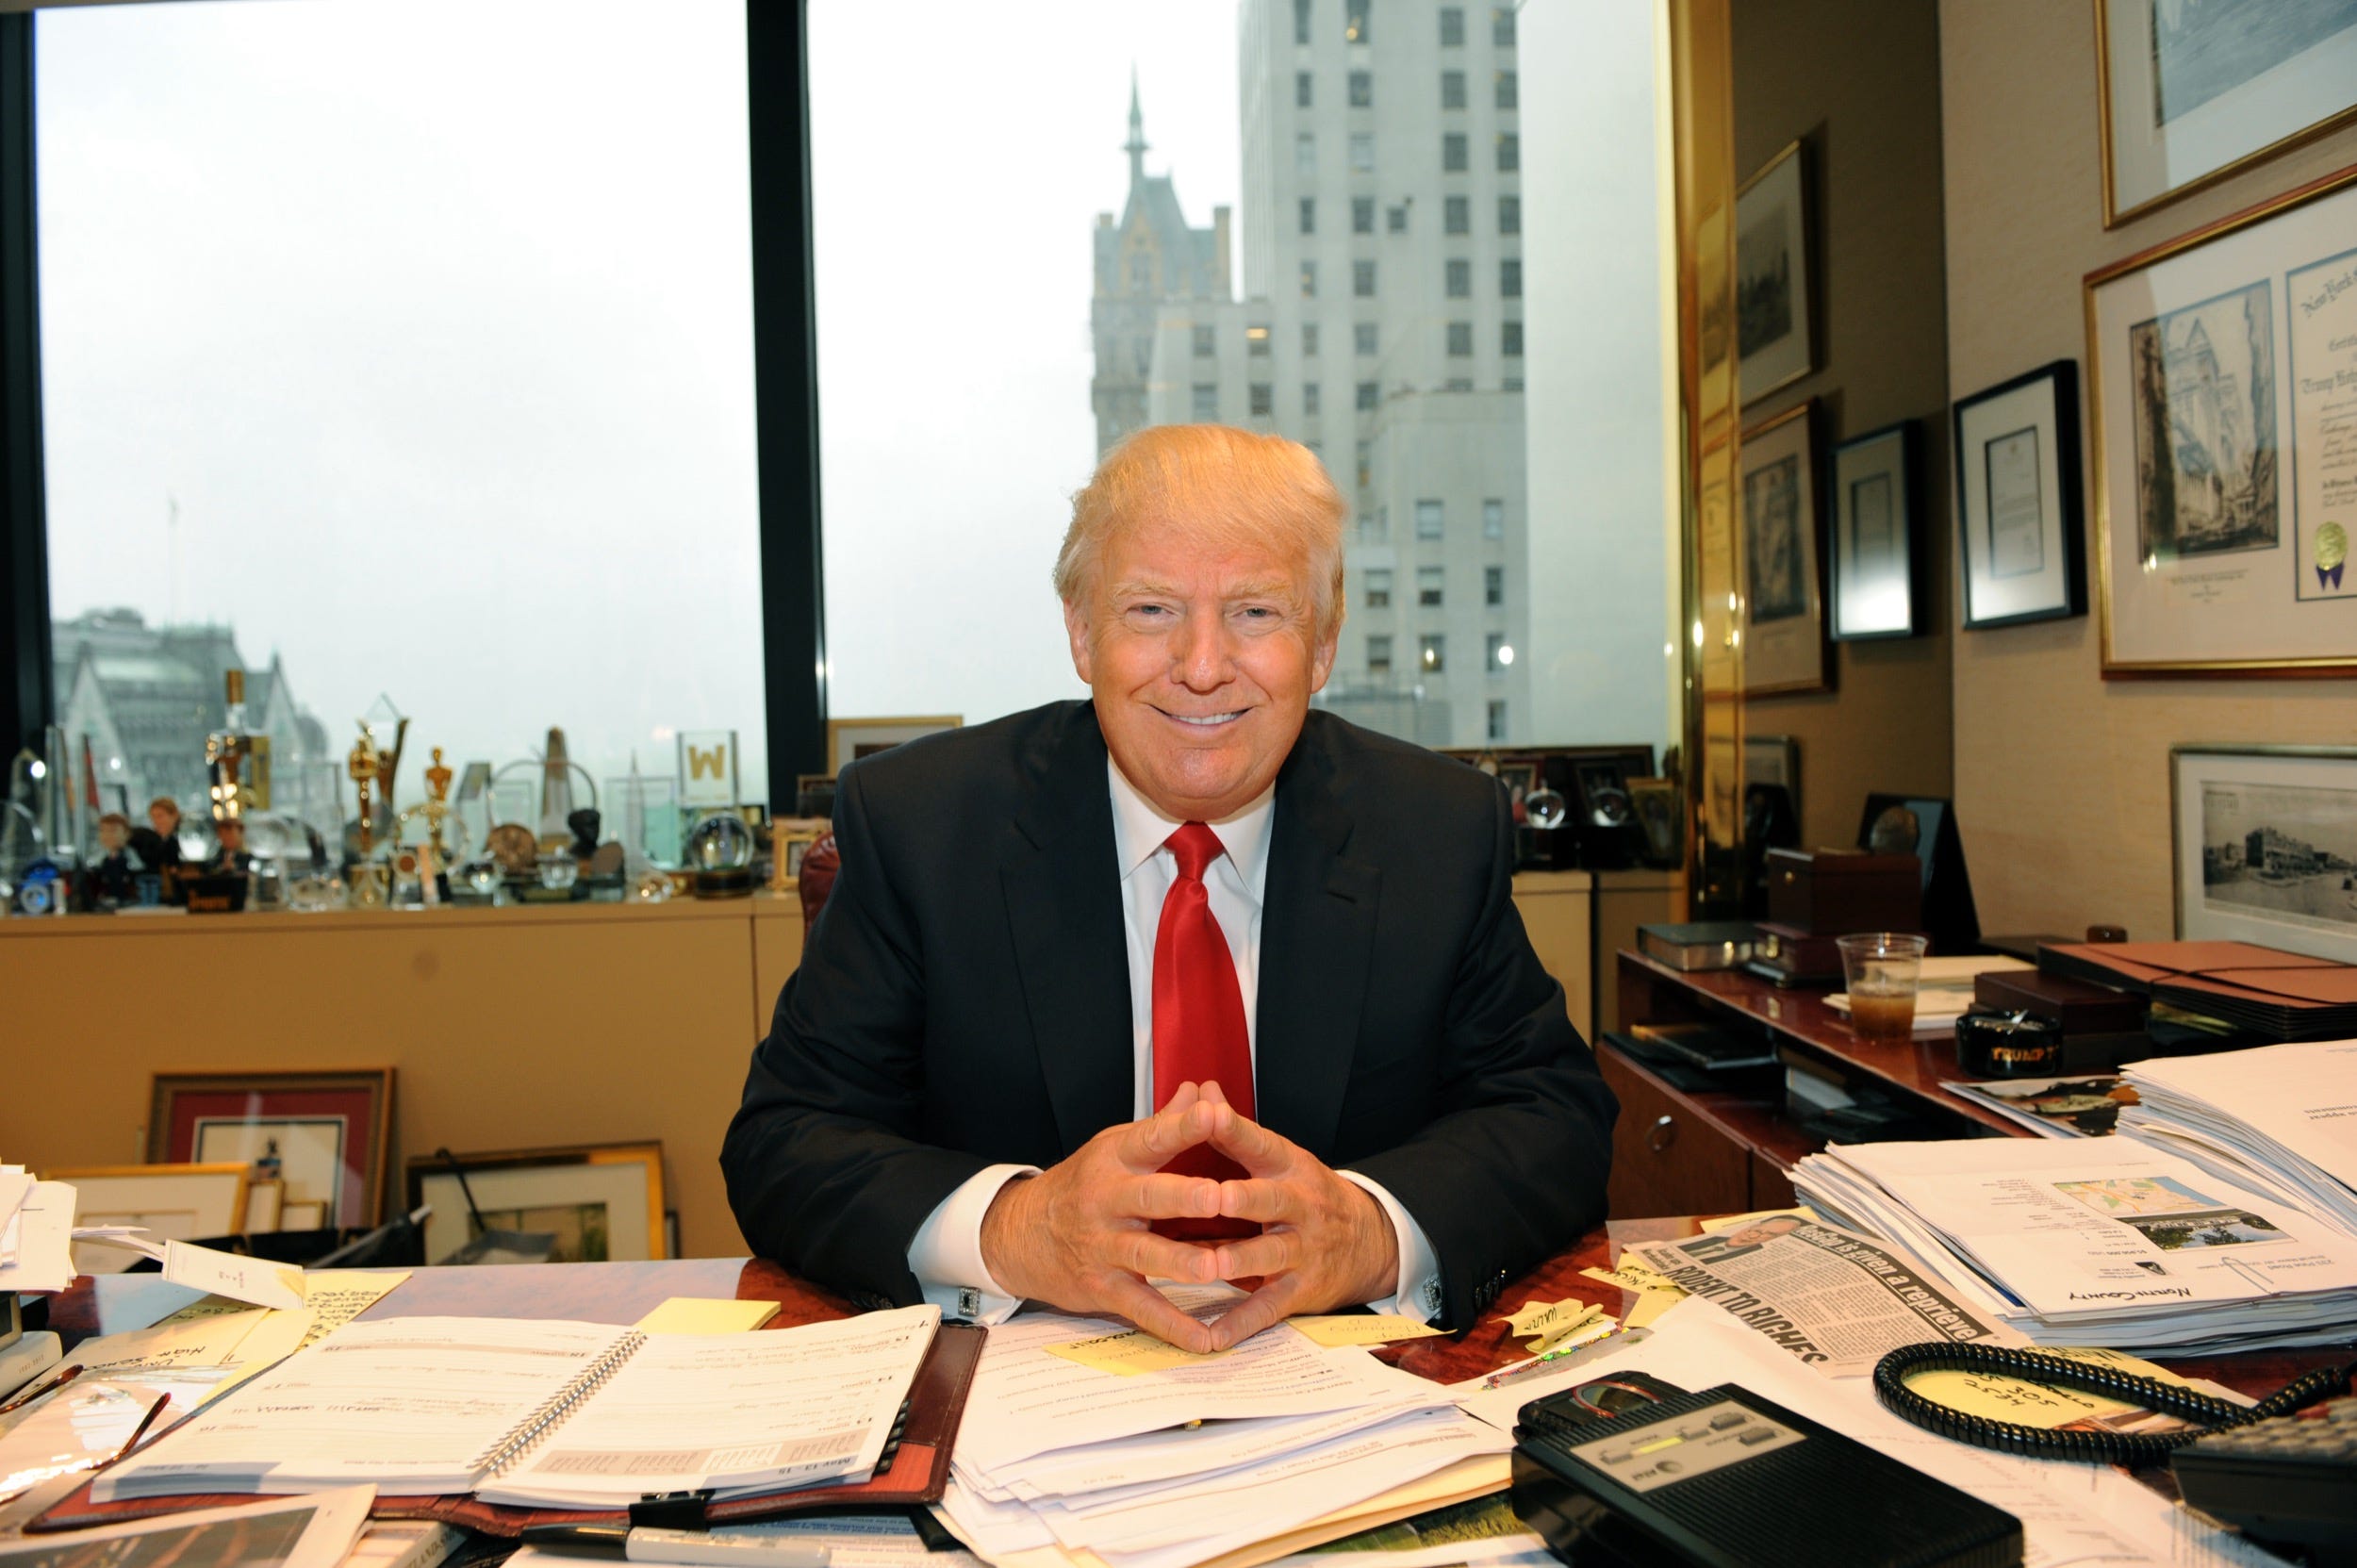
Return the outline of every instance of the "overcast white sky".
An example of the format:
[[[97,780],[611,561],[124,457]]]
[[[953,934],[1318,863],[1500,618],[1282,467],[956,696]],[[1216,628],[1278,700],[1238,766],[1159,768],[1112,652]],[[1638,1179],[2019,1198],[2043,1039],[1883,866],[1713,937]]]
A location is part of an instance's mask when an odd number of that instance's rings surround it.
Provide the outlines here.
[[[666,767],[671,728],[738,728],[758,786],[762,711],[740,0],[240,0],[45,11],[37,28],[45,406],[53,609],[60,619],[107,604],[165,619],[232,620],[251,663],[283,653],[293,690],[338,737],[382,688],[414,717],[413,744],[506,762],[560,722],[602,779],[629,754]],[[1094,460],[1087,329],[1093,215],[1121,204],[1129,69],[1139,68],[1154,169],[1175,167],[1190,218],[1201,223],[1238,182],[1234,8],[1228,0],[1028,0],[1019,8],[931,0],[816,0],[812,42],[829,618],[837,714],[993,713],[1075,691],[1046,576],[1067,502]]]

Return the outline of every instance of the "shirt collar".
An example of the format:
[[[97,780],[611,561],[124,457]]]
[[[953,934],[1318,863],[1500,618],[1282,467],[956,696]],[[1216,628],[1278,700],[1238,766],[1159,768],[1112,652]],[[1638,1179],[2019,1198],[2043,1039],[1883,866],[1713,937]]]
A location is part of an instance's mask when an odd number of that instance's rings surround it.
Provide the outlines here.
[[[1159,849],[1182,823],[1160,810],[1128,779],[1109,755],[1108,766],[1117,862],[1121,877],[1126,880]],[[1264,884],[1267,853],[1273,832],[1274,784],[1254,801],[1227,818],[1209,823],[1244,884],[1258,900]]]

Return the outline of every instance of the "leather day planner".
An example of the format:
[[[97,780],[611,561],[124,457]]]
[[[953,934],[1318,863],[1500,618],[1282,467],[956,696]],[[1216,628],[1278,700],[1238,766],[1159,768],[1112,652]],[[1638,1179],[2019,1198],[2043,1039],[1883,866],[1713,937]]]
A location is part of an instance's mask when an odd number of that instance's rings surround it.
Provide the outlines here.
[[[866,1480],[723,1500],[705,1499],[700,1494],[648,1500],[633,1510],[527,1509],[486,1504],[469,1496],[378,1496],[371,1511],[371,1518],[440,1521],[511,1539],[532,1525],[656,1525],[668,1527],[695,1527],[750,1522],[823,1510],[873,1512],[918,1507],[939,1501],[947,1486],[951,1448],[987,1332],[979,1327],[940,1325],[917,1373],[886,1462]],[[101,1504],[91,1500],[91,1483],[86,1483],[25,1527],[28,1533],[61,1531],[195,1510],[254,1502],[254,1494],[167,1496]]]

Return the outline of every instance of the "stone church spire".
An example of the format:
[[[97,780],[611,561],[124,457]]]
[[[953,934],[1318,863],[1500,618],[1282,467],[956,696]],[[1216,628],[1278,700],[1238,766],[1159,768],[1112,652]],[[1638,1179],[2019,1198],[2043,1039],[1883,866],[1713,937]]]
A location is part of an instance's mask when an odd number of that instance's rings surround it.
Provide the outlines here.
[[[1145,180],[1144,157],[1149,146],[1144,137],[1136,71],[1133,63],[1132,74],[1132,91],[1129,118],[1129,139],[1124,147],[1129,157],[1131,187],[1133,190]]]

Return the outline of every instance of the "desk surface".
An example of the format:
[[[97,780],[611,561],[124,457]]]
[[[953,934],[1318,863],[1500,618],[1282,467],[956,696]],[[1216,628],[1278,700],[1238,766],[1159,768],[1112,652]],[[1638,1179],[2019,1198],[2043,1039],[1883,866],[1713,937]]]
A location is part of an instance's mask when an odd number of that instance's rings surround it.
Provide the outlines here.
[[[763,1260],[728,1259],[593,1263],[423,1268],[360,1315],[371,1318],[437,1315],[568,1318],[630,1324],[671,1296],[777,1301],[783,1310],[768,1327],[781,1328],[851,1315],[849,1302]],[[1693,1219],[1616,1221],[1589,1234],[1502,1292],[1494,1312],[1460,1339],[1429,1338],[1408,1341],[1377,1353],[1403,1369],[1436,1381],[1458,1381],[1524,1359],[1503,1316],[1526,1303],[1576,1297],[1622,1314],[1631,1303],[1620,1287],[1585,1278],[1582,1269],[1608,1266],[1627,1244],[1699,1233]],[[191,1293],[151,1273],[82,1279],[53,1301],[50,1326],[62,1333],[68,1348],[99,1329],[102,1300],[109,1331],[146,1325],[189,1300]],[[2188,1376],[2204,1377],[2253,1395],[2265,1395],[2307,1370],[2347,1361],[2346,1352],[2324,1349],[2166,1361],[2171,1368]]]

